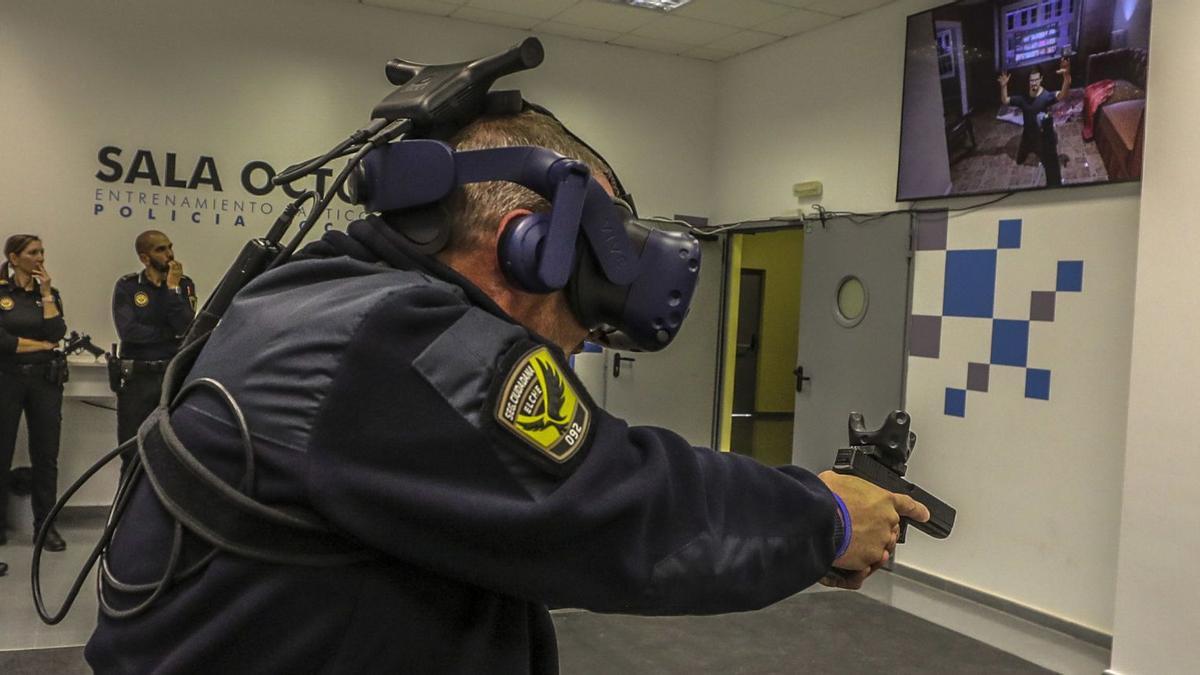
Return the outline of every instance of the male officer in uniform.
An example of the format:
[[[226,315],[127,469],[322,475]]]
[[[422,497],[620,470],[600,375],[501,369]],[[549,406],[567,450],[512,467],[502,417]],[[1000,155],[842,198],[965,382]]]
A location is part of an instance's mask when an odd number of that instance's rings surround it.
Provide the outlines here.
[[[182,338],[194,316],[196,303],[195,286],[191,279],[183,274],[183,265],[174,257],[173,244],[165,234],[156,230],[148,230],[137,236],[134,249],[145,269],[121,277],[115,285],[112,304],[113,316],[120,342],[121,385],[118,393],[118,442],[122,443],[136,435],[139,426],[158,403],[165,366],[178,350]],[[125,465],[128,455],[121,457]]]
[[[925,507],[857,479],[828,472],[819,477],[797,467],[769,468],[742,456],[697,448],[666,429],[629,426],[595,405],[565,362],[590,331],[574,314],[564,292],[529,293],[509,281],[497,259],[497,239],[514,220],[548,204],[515,184],[483,183],[459,190],[442,205],[453,239],[437,259],[416,253],[398,229],[374,216],[326,236],[240,292],[187,376],[217,380],[239,404],[249,429],[243,429],[222,398],[201,387],[169,414],[174,434],[211,471],[247,491],[247,440],[253,448],[253,498],[313,518],[371,555],[358,563],[336,566],[266,563],[223,551],[194,573],[185,572],[209,550],[185,533],[182,548],[172,548],[176,528],[145,479],[134,488],[125,527],[118,527],[109,552],[114,583],[104,584],[102,599],[110,603],[85,651],[96,672],[266,672],[556,673],[559,665],[549,606],[642,614],[694,614],[748,610],[766,606],[819,581],[856,588],[894,549],[901,515],[926,521]],[[452,139],[459,149],[533,144],[582,159],[611,195],[610,169],[546,115],[528,112],[477,120]],[[170,558],[181,578],[144,613],[124,619],[118,615],[150,597]],[[165,413],[157,411],[144,443],[151,445]],[[834,566],[852,571],[846,579],[827,576]]]

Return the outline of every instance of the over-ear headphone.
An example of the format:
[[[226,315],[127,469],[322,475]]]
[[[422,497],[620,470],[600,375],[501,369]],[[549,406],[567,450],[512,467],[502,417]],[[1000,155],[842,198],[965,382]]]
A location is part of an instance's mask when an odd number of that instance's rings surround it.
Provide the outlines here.
[[[549,293],[559,289],[550,288],[539,279],[537,274],[544,251],[543,243],[550,227],[551,219],[549,213],[532,213],[512,218],[500,235],[497,252],[500,267],[508,280],[522,290],[533,293]]]
[[[525,291],[533,293],[549,293],[562,289],[549,286],[542,282],[536,272],[542,267],[543,243],[551,225],[551,213],[532,213],[512,218],[506,225],[498,241],[497,252],[500,267],[510,282]],[[620,210],[623,222],[635,218],[632,207],[619,198],[613,198],[613,202]],[[586,249],[575,250],[575,256],[587,255]]]

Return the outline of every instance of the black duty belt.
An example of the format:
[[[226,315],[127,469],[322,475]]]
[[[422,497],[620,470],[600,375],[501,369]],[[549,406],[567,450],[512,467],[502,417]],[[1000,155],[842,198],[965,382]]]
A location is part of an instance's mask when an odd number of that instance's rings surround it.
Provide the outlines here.
[[[171,360],[149,360],[127,359],[121,359],[122,366],[128,369],[131,374],[136,374],[149,373],[160,374],[165,373]]]
[[[33,375],[44,375],[54,362],[46,362],[23,364],[6,364],[0,365],[0,374],[13,375],[22,375],[26,376]]]

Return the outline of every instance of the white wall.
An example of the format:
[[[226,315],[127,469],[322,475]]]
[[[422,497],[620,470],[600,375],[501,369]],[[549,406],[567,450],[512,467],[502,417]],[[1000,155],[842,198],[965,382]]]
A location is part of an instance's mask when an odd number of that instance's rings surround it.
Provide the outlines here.
[[[240,169],[251,160],[266,160],[278,170],[327,149],[367,120],[371,108],[392,90],[382,74],[386,60],[398,56],[421,62],[453,62],[492,54],[525,38],[520,31],[326,0],[205,0],[125,0],[121,2],[8,0],[0,4],[0,193],[5,208],[0,237],[20,230],[39,233],[47,246],[47,265],[63,295],[70,328],[89,333],[103,346],[115,339],[110,313],[111,288],[118,275],[140,268],[131,247],[135,234],[150,227],[163,228],[175,242],[177,254],[204,297],[248,237],[261,235],[288,200],[280,191],[261,199],[240,188]],[[550,108],[613,163],[644,214],[708,214],[712,205],[711,142],[715,126],[714,65],[707,62],[542,35],[548,57],[539,69],[500,81]],[[156,188],[144,180],[115,186],[96,179],[98,150],[107,144],[122,147],[122,165],[127,172],[137,148],[152,150],[159,173],[165,173],[166,152],[177,153],[178,173],[187,178],[201,155],[214,157],[224,190]],[[177,222],[169,221],[170,207],[152,204],[154,195],[231,200],[218,225],[213,208],[200,209],[200,224],[190,222],[191,208],[177,207]],[[134,203],[131,218],[119,215],[120,203],[106,203],[101,215],[93,215],[96,190],[120,189],[147,194],[147,205]],[[716,343],[699,334],[696,341],[679,340],[671,359],[712,361]],[[244,214],[246,227],[234,227],[233,202],[271,202],[274,214]],[[708,441],[711,420],[686,418],[680,430],[698,442]],[[74,459],[92,451],[64,447],[63,486],[82,469]],[[711,401],[704,386],[686,390],[710,419]],[[64,439],[86,437],[70,429],[84,418],[72,413],[66,417]],[[697,302],[715,305],[718,288],[708,283]],[[652,413],[637,421],[657,421]]]
[[[1154,4],[1151,84],[1147,116],[1147,144],[1138,251],[1129,420],[1124,482],[1112,671],[1127,675],[1193,673],[1200,658],[1200,586],[1192,570],[1200,552],[1200,445],[1193,430],[1200,370],[1196,289],[1200,287],[1200,235],[1192,202],[1198,185],[1195,158],[1200,152],[1200,138],[1195,129],[1195,111],[1200,108],[1200,96],[1193,84],[1195,64],[1200,63],[1200,46],[1194,30],[1200,25],[1200,3],[1162,0]]]
[[[955,533],[946,541],[935,541],[915,532],[898,556],[903,563],[1102,631],[1111,631],[1133,302],[1133,276],[1138,217],[1138,185],[1120,185],[1018,195],[1000,204],[950,220],[950,248],[995,248],[998,219],[1022,218],[1023,249],[1001,256],[997,285],[997,318],[1028,318],[1029,292],[1054,289],[1056,260],[1085,260],[1085,292],[1059,295],[1056,322],[1031,328],[1030,365],[1053,370],[1051,402],[1026,400],[1019,370],[992,367],[991,393],[969,397],[967,418],[944,415],[945,387],[964,387],[967,361],[989,361],[990,328],[985,320],[947,320],[941,359],[911,359],[907,398],[920,439],[909,477],[959,509]],[[719,64],[716,214],[723,221],[796,212],[790,185],[801,180],[823,180],[825,208],[865,212],[902,208],[894,202],[899,136],[906,16],[941,4],[938,0],[904,0]],[[945,253],[916,254],[914,313],[940,314]],[[964,205],[982,200],[961,198],[950,205]]]

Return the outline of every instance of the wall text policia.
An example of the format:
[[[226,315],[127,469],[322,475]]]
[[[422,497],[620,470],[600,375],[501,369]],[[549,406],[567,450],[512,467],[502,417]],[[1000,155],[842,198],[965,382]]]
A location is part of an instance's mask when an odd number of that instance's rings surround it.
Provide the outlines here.
[[[197,191],[205,188],[217,193],[225,192],[216,160],[210,156],[200,155],[190,170],[180,164],[176,153],[168,152],[161,156],[162,162],[158,162],[154,151],[137,149],[127,167],[122,160],[123,149],[112,145],[99,148],[97,157],[100,167],[94,176],[101,181],[112,184],[138,185],[142,190],[101,188],[95,190],[94,216],[105,212],[107,204],[120,204],[117,211],[122,218],[130,218],[137,215],[151,221],[158,220],[203,223],[205,212],[211,212],[207,220],[218,225],[222,224],[221,213],[233,213],[232,226],[246,226],[244,214],[269,216],[278,209],[271,201],[208,196],[182,195],[145,190],[144,186]],[[272,165],[263,160],[253,160],[243,166],[240,173],[240,188],[252,196],[266,197],[279,188],[291,199],[299,197],[308,187],[299,184],[276,186],[270,180],[277,174]],[[365,217],[360,208],[330,208],[324,213],[328,228],[334,220],[348,222]],[[332,175],[333,169],[321,168],[305,181],[315,181],[315,188],[323,193]],[[337,195],[341,202],[349,206],[350,200],[342,188]]]

